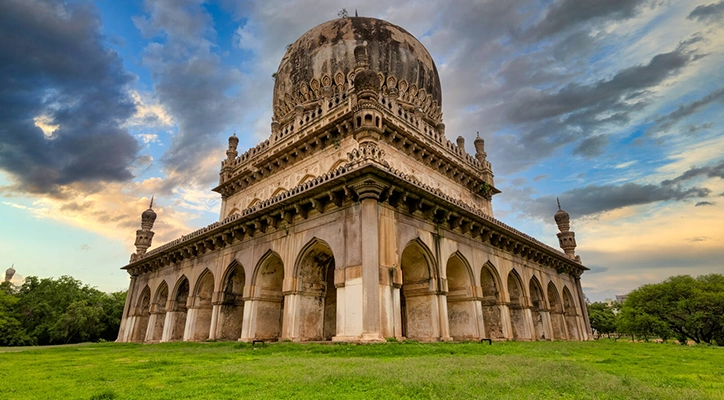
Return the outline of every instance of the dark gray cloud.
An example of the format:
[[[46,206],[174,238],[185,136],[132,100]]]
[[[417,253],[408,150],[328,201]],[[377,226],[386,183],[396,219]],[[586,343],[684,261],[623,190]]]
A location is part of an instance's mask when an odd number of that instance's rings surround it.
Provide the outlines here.
[[[647,130],[647,134],[660,131],[666,131],[683,119],[697,113],[712,103],[720,103],[724,102],[724,88],[720,88],[697,100],[678,106],[673,112],[655,119],[654,125]]]
[[[565,209],[572,217],[576,218],[593,215],[629,206],[640,205],[664,201],[678,201],[695,198],[708,197],[711,193],[710,189],[697,187],[683,188],[677,185],[625,183],[621,185],[590,185],[566,191],[558,196]],[[523,214],[536,218],[549,219],[555,210],[556,196],[543,196],[535,199],[525,198],[514,202],[513,207]]]
[[[724,179],[724,159],[723,159],[716,163],[708,166],[691,168],[682,174],[675,178],[670,180],[666,180],[662,182],[662,185],[676,185],[700,176],[705,176],[711,178],[719,178]]]
[[[724,0],[719,2],[706,5],[702,5],[698,6],[689,14],[687,18],[691,20],[695,20],[699,22],[712,23],[720,21],[724,18]]]
[[[132,179],[131,166],[139,149],[138,142],[121,126],[135,111],[135,106],[127,91],[128,86],[135,78],[123,68],[119,55],[104,46],[97,11],[93,5],[82,2],[68,2],[9,0],[0,3],[0,167],[16,181],[14,186],[5,190],[60,196],[64,185],[80,182],[121,181]],[[45,124],[58,128],[48,137],[34,122],[41,115]]]
[[[201,161],[210,155],[217,154],[219,160],[223,158],[224,134],[229,137],[234,128],[233,123],[239,122],[244,107],[238,97],[241,75],[238,70],[224,66],[221,55],[216,52],[216,34],[211,16],[199,2],[194,0],[177,1],[163,0],[143,3],[148,15],[134,17],[134,23],[143,35],[153,40],[144,50],[143,63],[151,72],[154,82],[154,91],[160,102],[171,114],[178,125],[178,133],[174,136],[170,147],[162,159],[167,178],[164,182],[162,190],[169,191],[180,184],[199,184],[203,187],[209,187],[218,177],[218,170],[199,169]]]
[[[609,141],[607,137],[602,135],[598,135],[587,138],[580,142],[573,150],[573,155],[580,155],[586,158],[593,158],[598,156],[604,153],[604,150]]]
[[[559,0],[550,6],[546,12],[544,19],[539,23],[530,29],[529,33],[538,38],[549,36],[582,24],[585,24],[601,20],[619,20],[631,18],[635,15],[637,10],[643,5],[651,2],[647,0],[589,0],[585,1],[575,0]]]
[[[706,201],[700,201],[695,204],[695,207],[706,206],[712,206],[716,204],[717,203]]]

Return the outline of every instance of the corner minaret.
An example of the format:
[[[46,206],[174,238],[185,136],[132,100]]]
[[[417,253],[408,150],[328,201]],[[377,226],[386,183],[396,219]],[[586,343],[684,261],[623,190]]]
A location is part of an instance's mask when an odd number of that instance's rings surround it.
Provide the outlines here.
[[[580,261],[580,257],[575,255],[576,241],[574,232],[570,230],[570,218],[568,213],[561,209],[560,201],[557,198],[558,210],[554,216],[557,225],[560,232],[557,235],[560,247],[564,250],[565,253],[570,259]]]
[[[12,279],[16,271],[14,268],[14,263],[10,268],[6,270],[5,275],[5,282],[10,282]]]
[[[476,152],[475,156],[477,160],[481,163],[485,163],[487,155],[484,149],[485,149],[484,139],[480,138],[479,132],[477,132],[477,136],[475,140],[474,141],[474,145]]]
[[[136,231],[136,241],[135,239],[136,253],[131,254],[131,262],[135,261],[140,256],[146,253],[147,249],[151,246],[152,240],[155,233],[151,230],[158,215],[152,210],[153,202],[153,196],[148,209],[141,214],[141,229]]]

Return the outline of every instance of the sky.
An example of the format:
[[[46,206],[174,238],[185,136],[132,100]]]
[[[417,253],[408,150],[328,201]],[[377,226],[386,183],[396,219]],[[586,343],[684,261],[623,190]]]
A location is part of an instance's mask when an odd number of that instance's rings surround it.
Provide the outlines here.
[[[448,139],[484,137],[500,194],[493,199],[494,217],[557,248],[556,196],[570,216],[583,264],[590,268],[582,277],[583,292],[595,302],[674,275],[724,274],[724,1],[708,0],[535,0],[447,1],[417,0],[345,2],[323,0],[255,1],[147,0],[103,1],[7,0],[0,2],[0,269],[15,265],[17,284],[26,276],[55,277],[70,275],[104,291],[126,290],[129,276],[120,268],[128,263],[142,213],[155,195],[155,247],[218,220],[220,196],[209,190],[216,186],[228,136],[237,133],[240,153],[270,136],[273,77],[286,47],[315,25],[336,18],[342,9],[364,16],[380,18],[405,28],[422,42],[434,58],[442,83],[443,115]]]

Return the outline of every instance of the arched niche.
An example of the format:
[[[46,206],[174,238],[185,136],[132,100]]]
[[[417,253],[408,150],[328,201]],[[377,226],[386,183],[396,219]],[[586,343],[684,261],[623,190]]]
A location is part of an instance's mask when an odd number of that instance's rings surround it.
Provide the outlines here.
[[[174,313],[173,324],[169,340],[174,341],[183,340],[187,314],[187,302],[190,290],[189,280],[183,274],[177,282],[173,292],[172,299],[171,309],[170,311]]]
[[[195,315],[196,319],[191,340],[200,341],[206,340],[209,338],[212,316],[212,301],[214,290],[214,277],[209,269],[205,269],[200,275],[194,288],[193,305],[192,307],[196,310]]]
[[[301,185],[315,178],[315,176],[310,174],[306,174],[299,180],[298,185]]]
[[[472,340],[478,338],[477,315],[476,305],[473,299],[473,277],[471,269],[465,257],[460,253],[456,251],[448,260],[446,264],[446,274],[448,286],[448,292],[446,297],[448,316],[448,321],[450,336],[456,340]]]
[[[546,333],[545,323],[547,312],[547,307],[545,302],[541,285],[536,277],[532,277],[529,283],[529,290],[532,309],[531,308],[534,330],[534,339],[539,340],[543,340],[550,339],[550,335]]]
[[[530,339],[530,334],[528,331],[528,325],[526,319],[526,300],[521,278],[515,270],[512,270],[508,275],[507,284],[510,301],[508,305],[509,309],[512,331],[512,335],[514,339]]]
[[[563,286],[563,304],[566,326],[569,340],[580,340],[578,329],[577,321],[578,317],[578,313],[572,296],[567,286]]]
[[[437,333],[438,324],[436,322],[438,318],[438,312],[436,304],[432,279],[434,267],[434,258],[428,247],[418,239],[412,241],[406,245],[402,253],[400,263],[403,283],[401,287],[400,303],[401,307],[400,313],[402,321],[402,335],[408,339],[429,340],[434,339]]]
[[[297,258],[295,266],[295,276],[298,281],[299,297],[299,310],[298,329],[299,339],[305,341],[318,340],[331,340],[336,334],[336,317],[337,293],[334,283],[335,260],[330,246],[325,242],[315,238],[310,241],[302,250]]]
[[[284,266],[280,256],[276,253],[270,250],[262,257],[258,263],[253,276],[252,284],[254,288],[253,301],[255,302],[256,314],[255,324],[252,328],[254,333],[250,336],[254,339],[263,340],[277,340],[281,335],[282,323],[284,304],[284,297],[282,292],[284,276]]]
[[[243,292],[246,280],[244,269],[235,259],[230,264],[225,271],[221,283],[221,305],[219,315],[217,333],[218,331],[218,339],[225,340],[238,340],[241,336],[244,308]]]
[[[551,323],[553,330],[553,338],[562,340],[566,338],[566,329],[562,303],[557,288],[551,280],[548,285],[547,290],[548,302],[550,306]]]
[[[502,323],[501,314],[500,281],[498,271],[492,263],[488,262],[481,268],[480,278],[483,298],[482,300],[483,322],[485,328],[484,337],[494,339],[500,339],[505,337]]]
[[[136,319],[132,340],[136,342],[144,342],[150,316],[151,295],[150,288],[146,285],[139,295],[136,305],[135,315]]]
[[[168,302],[168,294],[169,290],[166,281],[161,281],[156,291],[153,302],[156,315],[155,324],[151,340],[154,341],[161,341],[165,322],[167,302]]]

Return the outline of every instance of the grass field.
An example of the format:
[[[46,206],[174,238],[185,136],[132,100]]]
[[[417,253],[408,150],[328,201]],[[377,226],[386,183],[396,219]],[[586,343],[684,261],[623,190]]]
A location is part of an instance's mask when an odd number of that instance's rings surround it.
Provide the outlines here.
[[[617,342],[603,340],[595,342],[514,342],[487,344],[468,343],[450,344],[391,343],[375,345],[278,343],[255,347],[240,343],[168,343],[153,345],[103,343],[42,348],[0,349],[0,398],[136,399],[208,398],[212,399],[283,398],[355,398],[534,399],[545,398],[568,399],[724,399],[724,348],[667,344]]]

